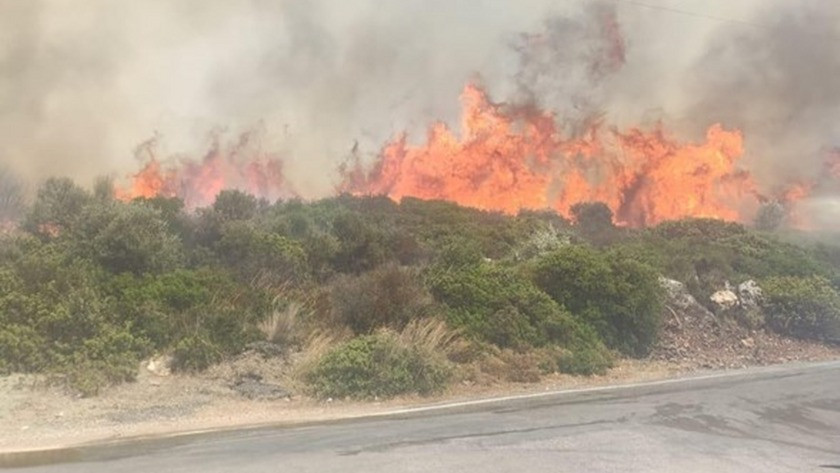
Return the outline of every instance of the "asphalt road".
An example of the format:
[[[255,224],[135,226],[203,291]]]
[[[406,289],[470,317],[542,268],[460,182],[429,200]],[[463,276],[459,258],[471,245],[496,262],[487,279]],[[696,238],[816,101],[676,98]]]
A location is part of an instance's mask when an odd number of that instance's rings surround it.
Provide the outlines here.
[[[695,379],[486,402],[398,414],[392,416],[316,425],[220,433],[73,450],[36,457],[36,461],[63,461],[18,470],[30,472],[342,472],[588,472],[840,472],[840,362],[818,364],[757,370]]]

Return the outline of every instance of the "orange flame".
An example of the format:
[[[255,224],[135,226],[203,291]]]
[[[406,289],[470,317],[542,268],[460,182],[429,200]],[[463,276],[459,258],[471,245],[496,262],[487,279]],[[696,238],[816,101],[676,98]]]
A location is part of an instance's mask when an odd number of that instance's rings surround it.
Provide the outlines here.
[[[246,134],[236,146],[228,150],[224,150],[217,139],[211,149],[201,161],[185,160],[165,166],[156,158],[152,145],[146,144],[142,149],[148,156],[146,163],[142,169],[131,177],[131,183],[125,187],[117,186],[114,194],[118,199],[127,201],[135,198],[176,197],[183,199],[186,208],[193,209],[211,204],[220,191],[227,189],[238,189],[268,200],[297,195],[284,179],[282,161],[278,158],[259,153],[252,155],[244,151],[249,141]]]
[[[341,190],[359,194],[385,194],[396,200],[406,196],[453,201],[463,205],[512,214],[522,209],[553,209],[567,216],[571,206],[580,201],[601,200],[611,207],[619,223],[641,226],[683,217],[711,217],[732,220],[742,219],[741,208],[755,203],[755,186],[750,175],[735,166],[744,151],[741,132],[725,130],[721,125],[710,126],[704,144],[681,144],[660,128],[652,131],[633,129],[626,132],[604,131],[597,122],[579,137],[564,137],[552,114],[532,107],[514,107],[492,103],[481,87],[471,84],[466,86],[461,98],[463,106],[460,136],[456,136],[445,124],[437,123],[430,128],[425,145],[411,146],[404,134],[385,146],[373,169],[366,174],[357,162],[346,170]]]

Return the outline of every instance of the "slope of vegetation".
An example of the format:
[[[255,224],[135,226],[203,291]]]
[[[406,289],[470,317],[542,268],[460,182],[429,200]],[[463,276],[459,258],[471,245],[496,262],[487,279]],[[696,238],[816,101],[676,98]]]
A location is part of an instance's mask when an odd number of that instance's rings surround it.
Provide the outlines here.
[[[177,198],[140,199],[127,203],[114,200],[102,185],[92,193],[63,178],[44,183],[31,206],[19,209],[19,227],[0,235],[0,372],[46,373],[89,395],[110,384],[132,380],[140,360],[158,352],[172,354],[177,371],[199,371],[267,340],[285,350],[300,349],[316,340],[334,340],[301,365],[302,377],[314,395],[367,397],[439,392],[448,382],[475,369],[492,371],[499,362],[508,367],[511,379],[528,379],[551,370],[582,374],[603,373],[617,356],[644,357],[656,342],[663,300],[659,276],[682,280],[701,302],[725,283],[751,278],[767,284],[768,327],[783,333],[812,339],[838,333],[839,249],[826,244],[798,246],[736,224],[707,220],[668,222],[644,231],[616,228],[602,203],[576,205],[573,223],[551,212],[524,212],[514,218],[465,208],[450,203],[406,198],[399,204],[383,197],[360,198],[344,196],[308,203],[292,200],[271,204],[237,191],[223,191],[212,206],[188,212]]]

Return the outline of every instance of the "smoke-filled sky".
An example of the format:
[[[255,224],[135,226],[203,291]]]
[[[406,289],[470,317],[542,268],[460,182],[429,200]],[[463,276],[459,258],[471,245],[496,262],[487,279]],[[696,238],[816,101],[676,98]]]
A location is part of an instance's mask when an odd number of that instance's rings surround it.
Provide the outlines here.
[[[1,0],[0,5],[0,161],[33,182],[51,175],[68,175],[86,183],[100,175],[123,176],[138,168],[134,147],[153,136],[159,136],[161,153],[200,156],[206,150],[209,132],[223,130],[232,135],[251,129],[262,130],[262,146],[286,156],[288,176],[305,197],[325,196],[335,183],[334,169],[357,142],[365,153],[375,153],[383,142],[404,129],[421,140],[424,128],[436,118],[457,124],[459,94],[465,82],[480,79],[496,100],[534,99],[564,115],[597,111],[619,126],[663,121],[693,139],[714,121],[744,129],[747,141],[746,162],[767,187],[779,173],[816,174],[820,169],[820,153],[840,143],[840,2],[833,0],[667,0],[596,2],[581,0],[404,0],[397,2],[366,0],[85,0]],[[579,61],[591,51],[586,12],[614,4],[626,51],[624,67],[598,77],[583,73]],[[532,63],[522,63],[522,33],[551,33],[550,49]]]

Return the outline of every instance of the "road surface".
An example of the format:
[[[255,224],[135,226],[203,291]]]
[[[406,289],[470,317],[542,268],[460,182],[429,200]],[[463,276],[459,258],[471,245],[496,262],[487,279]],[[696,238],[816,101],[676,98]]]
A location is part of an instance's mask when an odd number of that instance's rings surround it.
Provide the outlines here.
[[[161,472],[465,472],[810,472],[840,471],[840,362],[754,370],[689,379],[465,404],[402,413],[389,416],[305,426],[218,433],[71,450],[47,455],[32,457],[1,460],[9,467],[12,461],[31,463],[25,472]]]

